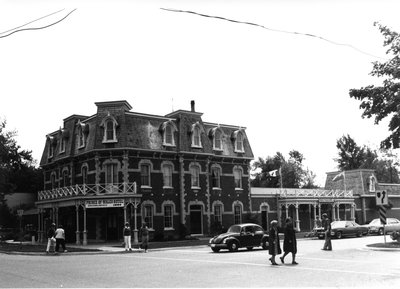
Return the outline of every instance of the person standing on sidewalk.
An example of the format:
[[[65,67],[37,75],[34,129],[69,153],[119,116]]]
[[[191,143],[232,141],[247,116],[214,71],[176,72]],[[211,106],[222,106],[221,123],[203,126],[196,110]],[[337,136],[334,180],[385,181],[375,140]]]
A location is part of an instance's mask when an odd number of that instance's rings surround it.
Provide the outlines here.
[[[292,253],[292,262],[293,266],[298,264],[295,260],[296,255],[297,251],[297,247],[296,232],[293,226],[293,222],[291,218],[289,217],[285,220],[286,225],[284,231],[284,237],[283,248],[284,254],[280,258],[281,262],[284,263],[284,258],[290,253]]]
[[[145,250],[144,251],[146,254],[148,251],[149,234],[149,230],[145,222],[144,222],[140,230],[141,239],[142,241],[141,248]]]
[[[64,254],[65,253],[67,252],[65,242],[65,232],[62,225],[59,225],[56,231],[55,230],[56,246],[55,251],[58,253],[60,245],[62,246]]]
[[[131,244],[131,229],[129,223],[130,222],[126,222],[123,230],[124,240],[125,247],[125,251],[132,251]]]
[[[51,247],[53,247],[53,251],[55,254],[55,249],[54,245],[55,241],[55,223],[52,223],[48,231],[47,230],[47,234],[48,242],[47,243],[46,254],[49,254],[50,248]]]
[[[325,213],[321,215],[323,219],[322,221],[322,225],[324,229],[325,235],[325,242],[323,247],[322,250],[332,250],[331,235],[331,223],[326,213]]]

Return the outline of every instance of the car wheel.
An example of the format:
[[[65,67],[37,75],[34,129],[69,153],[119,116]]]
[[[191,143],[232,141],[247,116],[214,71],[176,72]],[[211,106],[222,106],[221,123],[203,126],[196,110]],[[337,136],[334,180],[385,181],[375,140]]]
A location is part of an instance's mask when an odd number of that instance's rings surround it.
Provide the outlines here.
[[[318,236],[318,239],[324,239],[324,237],[322,236]]]
[[[341,233],[340,231],[336,233],[336,235],[337,239],[341,239],[342,237],[342,231]]]
[[[229,243],[229,251],[234,252],[232,251],[237,251],[238,249],[238,243],[235,241],[233,241]]]
[[[217,253],[221,250],[218,248],[212,248],[212,250],[213,252]]]
[[[269,246],[269,244],[267,238],[265,238],[262,242],[262,248],[265,250],[267,250]]]
[[[378,235],[383,235],[383,228],[380,228],[378,231]]]
[[[254,248],[252,247],[247,247],[247,250],[252,250]]]
[[[358,231],[356,235],[358,237],[362,237],[363,233],[362,235],[362,231]]]

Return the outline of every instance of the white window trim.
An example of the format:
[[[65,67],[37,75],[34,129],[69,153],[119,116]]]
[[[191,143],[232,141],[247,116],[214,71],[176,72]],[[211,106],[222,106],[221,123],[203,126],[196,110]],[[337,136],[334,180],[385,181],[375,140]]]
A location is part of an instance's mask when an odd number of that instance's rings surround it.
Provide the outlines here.
[[[223,133],[221,129],[218,127],[217,127],[213,129],[213,150],[216,151],[223,151],[223,142],[222,137]],[[220,146],[221,146],[220,148],[216,147],[216,136],[217,130],[220,134]]]
[[[149,177],[148,175],[149,180],[149,184],[147,185],[141,185],[140,187],[143,189],[152,189],[152,176],[151,176],[153,169],[153,165],[151,161],[147,159],[143,159],[139,161],[139,165],[140,180],[142,180],[141,169],[142,165],[148,165],[149,167]]]
[[[100,125],[102,128],[103,126],[103,136],[102,143],[117,143],[118,141],[116,134],[116,130],[118,125],[118,123],[115,118],[108,113],[108,114],[102,121]],[[107,139],[107,125],[111,120],[113,127],[113,139]]]
[[[201,189],[200,184],[201,167],[198,163],[191,163],[189,167],[190,174],[191,178],[191,189],[197,190]],[[198,186],[193,186],[193,178],[192,167],[194,167],[198,168]]]
[[[234,141],[234,152],[237,153],[243,153],[245,152],[244,148],[244,144],[245,136],[244,131],[241,127],[241,129],[234,131],[233,135]],[[242,141],[242,148],[243,149],[239,150],[237,144],[237,139],[239,134],[240,134]]]
[[[233,174],[235,189],[235,191],[239,191],[243,190],[243,168],[239,166],[234,166],[233,170]],[[239,171],[240,173],[240,187],[236,187],[235,180],[235,171]]]
[[[203,148],[201,138],[201,128],[199,122],[196,122],[196,123],[192,125],[191,136],[191,147],[194,148]],[[196,145],[195,142],[195,130],[198,130],[199,136],[199,145]]]
[[[176,146],[175,142],[175,138],[174,136],[177,129],[176,125],[170,120],[163,123],[161,129],[163,133],[163,146],[174,147]],[[172,143],[170,143],[166,142],[166,136],[167,128],[169,127],[171,128],[171,132],[172,136],[171,137]]]

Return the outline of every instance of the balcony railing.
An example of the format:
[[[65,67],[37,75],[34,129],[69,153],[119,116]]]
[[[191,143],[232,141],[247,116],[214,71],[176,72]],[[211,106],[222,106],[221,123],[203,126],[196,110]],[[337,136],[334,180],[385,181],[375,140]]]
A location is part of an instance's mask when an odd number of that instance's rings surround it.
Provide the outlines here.
[[[323,198],[353,198],[353,191],[351,190],[333,190],[313,189],[279,189],[279,193],[280,197],[289,198],[287,197],[304,198],[314,197]]]
[[[96,195],[113,194],[137,194],[137,189],[136,182],[131,183],[105,184],[78,184],[70,186],[41,191],[38,192],[38,200],[40,201],[47,200],[64,198],[76,196]]]

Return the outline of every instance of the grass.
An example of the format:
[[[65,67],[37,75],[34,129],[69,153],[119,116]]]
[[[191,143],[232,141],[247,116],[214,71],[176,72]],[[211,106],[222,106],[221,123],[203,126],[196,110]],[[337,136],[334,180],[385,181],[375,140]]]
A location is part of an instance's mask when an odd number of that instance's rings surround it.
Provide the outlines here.
[[[400,248],[400,242],[394,241],[392,242],[380,243],[376,243],[367,245],[367,247],[383,248],[387,248],[391,249],[396,248]]]

